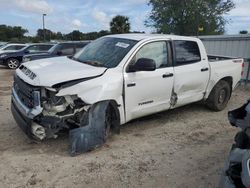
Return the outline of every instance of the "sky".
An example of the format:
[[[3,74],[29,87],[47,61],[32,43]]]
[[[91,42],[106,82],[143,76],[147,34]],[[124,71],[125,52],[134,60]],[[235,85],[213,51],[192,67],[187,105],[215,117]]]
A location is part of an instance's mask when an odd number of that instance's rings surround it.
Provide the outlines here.
[[[45,27],[55,32],[59,31],[63,33],[68,33],[74,30],[79,30],[82,32],[87,32],[105,30],[109,30],[109,23],[113,17],[119,14],[120,15],[128,16],[131,24],[131,31],[144,31],[148,33],[154,30],[144,26],[144,22],[147,18],[152,8],[147,4],[148,0],[0,0],[0,24],[4,24],[14,26],[19,25],[29,30],[28,35],[35,35],[38,28],[42,28],[42,14],[46,12],[45,23]],[[226,27],[226,34],[236,34],[241,30],[248,30],[250,33],[250,0],[234,0],[236,8],[224,16],[231,22]]]

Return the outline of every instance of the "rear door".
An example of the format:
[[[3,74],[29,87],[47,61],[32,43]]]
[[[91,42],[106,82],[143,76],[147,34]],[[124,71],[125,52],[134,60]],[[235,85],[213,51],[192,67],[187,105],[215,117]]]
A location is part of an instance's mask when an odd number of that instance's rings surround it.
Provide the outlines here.
[[[155,41],[143,45],[137,52],[130,63],[131,64],[135,63],[139,58],[146,58],[153,59],[156,64],[156,71],[148,71],[130,72],[126,71],[124,74],[125,99],[126,117],[126,121],[143,116],[161,111],[170,108],[170,101],[173,85],[173,69],[171,60],[171,56],[169,50],[169,42],[165,41]]]
[[[199,44],[195,41],[177,40],[173,41],[175,54],[174,73],[175,77],[174,86],[174,91],[176,102],[175,100],[176,105],[174,106],[179,106],[193,102],[203,99],[209,79],[209,67],[206,54],[205,52],[201,52]]]
[[[47,52],[53,45],[39,45],[39,51],[43,52]]]
[[[27,48],[24,52],[26,54],[31,54],[39,52],[39,48],[38,45],[31,45],[31,46]]]

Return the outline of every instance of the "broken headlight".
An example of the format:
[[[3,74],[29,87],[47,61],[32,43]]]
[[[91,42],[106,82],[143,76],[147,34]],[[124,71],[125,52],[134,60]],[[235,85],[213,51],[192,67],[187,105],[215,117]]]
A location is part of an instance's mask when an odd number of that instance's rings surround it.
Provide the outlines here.
[[[80,111],[85,105],[85,103],[75,95],[57,96],[55,95],[58,93],[52,90],[45,89],[42,93],[42,104],[44,108],[44,115],[48,115],[52,116],[54,115],[63,116],[67,116],[74,115],[76,111]]]

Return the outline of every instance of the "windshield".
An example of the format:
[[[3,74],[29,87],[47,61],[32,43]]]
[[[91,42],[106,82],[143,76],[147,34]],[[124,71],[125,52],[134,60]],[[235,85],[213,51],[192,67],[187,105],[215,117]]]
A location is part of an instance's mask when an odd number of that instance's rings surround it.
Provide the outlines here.
[[[105,67],[110,68],[116,67],[125,56],[137,42],[137,41],[133,40],[117,38],[108,37],[104,37],[96,40],[92,42],[82,49],[81,51],[74,55],[73,59],[74,59],[81,62],[95,66],[101,66]]]
[[[48,50],[49,53],[53,53],[60,45],[61,47],[61,44],[57,44],[55,45]]]

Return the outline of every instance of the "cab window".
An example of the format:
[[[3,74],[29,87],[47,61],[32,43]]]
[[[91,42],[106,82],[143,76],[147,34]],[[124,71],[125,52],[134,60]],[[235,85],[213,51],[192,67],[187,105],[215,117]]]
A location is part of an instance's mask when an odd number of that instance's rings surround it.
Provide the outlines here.
[[[175,52],[175,62],[176,66],[184,65],[194,63],[201,61],[201,57],[198,44],[194,41],[186,41],[179,40],[175,41],[174,40]]]
[[[160,42],[154,42],[144,45],[136,54],[132,61],[132,64],[136,62],[137,62],[138,59],[142,58],[146,58],[154,60],[156,64],[156,68],[160,68],[167,67],[168,65],[168,57],[167,42],[163,41],[158,41]]]

